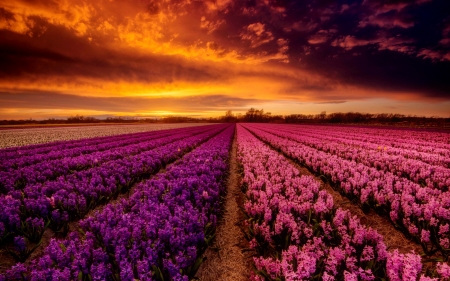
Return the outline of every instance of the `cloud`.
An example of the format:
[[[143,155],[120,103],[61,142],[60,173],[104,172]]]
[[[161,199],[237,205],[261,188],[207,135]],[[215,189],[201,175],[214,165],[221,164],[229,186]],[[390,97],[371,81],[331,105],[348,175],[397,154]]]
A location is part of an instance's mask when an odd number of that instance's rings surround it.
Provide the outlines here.
[[[337,32],[337,31],[333,29],[331,30],[320,30],[315,34],[309,37],[308,39],[308,43],[311,44],[319,44],[327,42],[330,39],[331,35]]]
[[[190,63],[185,59],[179,57],[161,56],[128,52],[105,49],[101,46],[92,45],[86,40],[80,40],[67,32],[63,29],[50,27],[46,35],[41,37],[42,41],[4,31],[0,31],[3,39],[0,43],[0,58],[2,66],[0,70],[1,76],[0,81],[15,79],[27,79],[31,77],[35,79],[57,78],[61,79],[65,78],[69,79],[86,77],[90,79],[126,81],[134,81],[152,83],[179,81],[207,81],[224,78],[222,75],[199,63]],[[50,42],[57,42],[59,37],[62,46],[50,44]]]
[[[210,12],[222,12],[227,13],[230,5],[231,7],[233,4],[233,0],[207,0],[204,2],[207,7],[207,10]]]
[[[414,39],[402,38],[399,36],[395,36],[397,37],[380,37],[378,43],[380,52],[382,50],[387,50],[399,52],[401,53],[412,54],[415,52],[415,49],[411,44],[415,42],[415,40]]]
[[[400,17],[402,16],[387,14],[389,15],[383,14],[381,15],[372,15],[365,19],[359,22],[358,27],[364,28],[365,27],[369,25],[376,26],[383,28],[390,29],[396,27],[398,27],[406,29],[414,26],[415,22],[410,19]]]
[[[49,0],[4,0],[0,8],[0,91],[9,92],[33,91],[98,98],[149,97],[190,97],[225,96],[274,101],[281,99],[320,102],[358,101],[377,96],[399,99],[407,97],[425,100],[449,100],[450,84],[444,74],[450,72],[448,49],[450,42],[450,29],[444,3],[439,1],[349,1],[339,5],[332,1],[286,1],[270,0],[258,1],[212,0],[198,1],[166,0],[117,1]],[[100,108],[104,102],[114,108],[114,100],[101,99],[91,103]],[[218,108],[222,103],[219,98],[206,100]],[[172,102],[178,106],[178,101],[168,99],[158,103],[164,106]],[[123,100],[127,110],[132,110],[135,103]],[[74,98],[73,103],[81,102],[87,101]],[[186,100],[186,107],[196,105]]]
[[[240,38],[243,40],[249,40],[250,42],[250,46],[251,48],[255,48],[267,43],[268,43],[274,40],[274,37],[272,32],[266,30],[265,25],[261,23],[257,22],[258,23],[253,23],[248,25],[240,34]]]
[[[360,39],[350,35],[336,39],[331,43],[332,46],[344,48],[346,50],[350,50],[356,47],[371,45],[378,45],[378,51],[388,50],[408,54],[413,54],[415,51],[414,47],[410,44],[415,42],[415,39],[403,38],[399,36],[391,37],[385,33],[378,33],[375,38],[367,39]]]
[[[289,32],[293,30],[295,31],[306,32],[310,32],[316,29],[319,25],[318,23],[311,21],[306,22],[302,21],[295,21],[290,25],[286,26],[285,29],[288,33]]]
[[[225,21],[223,20],[219,20],[214,22],[206,20],[206,17],[202,16],[201,19],[200,28],[207,30],[208,35],[220,27],[220,25],[224,24]]]
[[[213,111],[229,109],[240,109],[261,101],[256,99],[241,98],[223,95],[218,95],[175,97],[143,98],[141,97],[88,97],[75,95],[71,95],[54,92],[26,91],[20,92],[0,92],[0,100],[4,108],[16,108],[29,109],[37,108],[48,109],[85,110],[108,112],[128,112],[133,113],[157,111],[187,111],[197,112],[213,110]]]
[[[417,55],[418,57],[422,57],[427,59],[431,59],[433,61],[450,61],[450,51],[439,51],[427,49],[423,48],[425,49],[421,49]]]
[[[449,47],[450,45],[450,23],[447,23],[444,27],[442,31],[442,38],[439,42],[439,44],[445,47]]]
[[[361,13],[361,19],[358,24],[358,28],[364,28],[368,26],[373,26],[385,29],[390,29],[397,28],[408,29],[414,27],[416,23],[415,15],[410,13],[411,10],[416,9],[421,9],[424,4],[432,1],[427,0],[411,1],[384,1],[374,0],[372,1],[364,1],[360,7],[365,11]]]
[[[322,102],[316,102],[316,104],[340,104],[348,102],[346,101],[326,101]]]
[[[335,40],[330,44],[335,47],[339,47],[343,48],[347,50],[350,50],[355,47],[361,46],[365,46],[370,44],[374,44],[378,43],[378,39],[365,40],[356,38],[355,36],[347,35],[347,36],[339,38]]]

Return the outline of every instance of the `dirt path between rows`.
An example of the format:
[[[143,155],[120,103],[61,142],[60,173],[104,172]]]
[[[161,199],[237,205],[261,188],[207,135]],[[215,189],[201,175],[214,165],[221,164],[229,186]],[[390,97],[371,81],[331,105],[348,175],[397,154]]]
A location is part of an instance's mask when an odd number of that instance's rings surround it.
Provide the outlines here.
[[[230,155],[230,173],[227,185],[227,192],[225,200],[223,217],[219,222],[216,232],[216,237],[214,243],[206,251],[204,255],[207,259],[203,263],[198,271],[197,276],[200,281],[214,281],[218,280],[225,281],[239,281],[248,280],[250,275],[252,260],[250,252],[244,252],[241,250],[248,248],[248,244],[238,224],[244,219],[242,211],[238,208],[243,206],[244,196],[239,186],[240,178],[238,171],[237,156],[237,140],[235,134]]]

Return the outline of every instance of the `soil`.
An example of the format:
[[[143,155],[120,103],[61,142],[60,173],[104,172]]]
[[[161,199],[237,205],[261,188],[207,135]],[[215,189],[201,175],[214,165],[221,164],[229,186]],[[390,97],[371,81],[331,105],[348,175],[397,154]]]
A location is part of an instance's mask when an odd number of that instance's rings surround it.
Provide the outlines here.
[[[207,258],[203,263],[199,269],[196,276],[200,281],[214,281],[219,280],[228,281],[233,281],[248,280],[252,269],[252,252],[242,251],[249,247],[247,242],[239,226],[244,219],[244,215],[239,207],[243,207],[244,199],[244,195],[240,188],[240,178],[236,156],[237,152],[237,143],[235,134],[230,155],[230,172],[227,187],[227,192],[224,205],[224,214],[216,230],[216,237],[212,245],[206,250],[203,256]]]

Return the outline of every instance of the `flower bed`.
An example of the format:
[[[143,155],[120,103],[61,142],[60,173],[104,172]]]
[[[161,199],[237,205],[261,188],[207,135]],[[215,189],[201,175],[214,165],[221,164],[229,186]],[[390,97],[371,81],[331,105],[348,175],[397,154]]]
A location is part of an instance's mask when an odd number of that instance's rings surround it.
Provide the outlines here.
[[[60,241],[52,240],[43,257],[35,261],[29,266],[18,264],[5,274],[0,276],[0,280],[82,280],[187,280],[192,277],[203,259],[199,256],[213,236],[216,223],[216,217],[220,208],[220,197],[224,191],[224,185],[228,169],[227,162],[234,126],[228,126],[225,130],[203,144],[174,164],[168,167],[166,172],[136,186],[135,193],[128,199],[124,199],[116,204],[106,206],[103,210],[84,220],[80,224],[83,230],[81,234],[74,232],[69,235],[69,239]]]
[[[31,128],[6,130],[0,130],[0,148],[5,148],[9,151],[23,150],[20,147],[31,145],[38,147],[42,145],[46,146],[46,143],[52,142],[69,141],[91,138],[93,138],[118,135],[152,131],[178,128],[205,125],[204,123],[180,123],[176,124],[143,124],[123,125],[119,124],[113,125],[100,125],[56,127]]]
[[[95,167],[99,167],[110,161],[114,161],[133,156],[172,142],[181,139],[213,129],[213,127],[197,127],[199,128],[181,129],[177,129],[161,134],[155,134],[155,136],[147,136],[127,139],[120,141],[108,141],[107,145],[94,146],[87,149],[83,146],[70,149],[63,150],[59,153],[37,154],[33,157],[36,163],[16,169],[11,169],[8,171],[0,171],[0,193],[6,194],[11,191],[16,190],[20,190],[28,186],[35,184],[43,183],[54,180],[61,176],[66,176],[84,170]],[[18,163],[23,162],[22,159],[12,159],[10,167],[17,166]],[[95,147],[99,150],[95,152],[92,151]],[[56,154],[59,158],[52,159]],[[23,157],[27,159],[32,157]]]
[[[450,255],[450,191],[445,191],[420,185],[402,177],[354,162],[346,160],[298,143],[287,138],[280,137],[252,126],[251,130],[259,137],[281,151],[289,157],[308,167],[318,174],[323,175],[337,188],[348,197],[358,202],[364,208],[373,208],[379,212],[388,215],[393,223],[414,237],[422,246],[426,254],[431,255],[438,251],[446,258]]]
[[[172,142],[168,139],[153,149],[133,156],[128,156],[114,161],[110,161],[98,167],[84,171],[80,171],[67,176],[62,176],[53,181],[28,186],[22,190],[14,190],[0,197],[0,205],[5,206],[4,210],[0,215],[0,238],[5,242],[18,235],[24,236],[30,242],[38,243],[46,227],[49,226],[55,231],[64,233],[68,232],[68,222],[84,217],[87,212],[100,204],[106,203],[113,198],[126,191],[134,184],[156,173],[167,164],[175,161],[194,148],[225,129],[227,125],[210,126],[208,130],[200,129],[201,133]]]
[[[280,127],[253,125],[254,127],[268,132],[297,142],[302,145],[308,146],[341,158],[363,164],[369,167],[373,167],[384,172],[389,172],[398,176],[404,177],[419,184],[433,188],[438,188],[445,191],[449,189],[450,184],[450,150],[441,149],[443,154],[438,153],[432,154],[409,149],[396,148],[392,146],[399,142],[408,142],[412,140],[396,140],[390,139],[383,142],[374,143],[373,136],[365,136],[363,142],[355,139],[362,139],[362,134],[354,136],[354,139],[339,136],[339,129],[337,129],[336,136],[322,135],[320,129],[315,130],[313,133],[285,130],[289,127]],[[429,147],[434,144],[438,145],[439,143],[428,144]]]
[[[334,207],[332,197],[325,191],[319,189],[320,184],[311,177],[299,175],[298,170],[286,159],[260,141],[244,128],[238,125],[238,157],[243,169],[243,177],[242,184],[248,200],[245,204],[245,211],[248,216],[247,223],[248,228],[247,235],[251,245],[257,252],[258,256],[254,258],[256,270],[253,280],[382,280],[387,278],[391,280],[415,280],[419,277],[422,267],[419,256],[414,254],[404,255],[397,252],[387,252],[381,236],[375,231],[360,224],[359,220],[348,212]],[[420,280],[438,280],[422,276]]]

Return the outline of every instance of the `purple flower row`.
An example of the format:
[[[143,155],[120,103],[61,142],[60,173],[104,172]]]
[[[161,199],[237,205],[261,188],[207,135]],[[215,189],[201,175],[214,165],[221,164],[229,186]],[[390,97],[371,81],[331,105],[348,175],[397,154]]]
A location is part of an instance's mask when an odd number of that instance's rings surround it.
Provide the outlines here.
[[[254,258],[256,272],[251,279],[256,281],[271,280],[381,280],[385,278],[392,280],[417,280],[422,268],[420,256],[413,254],[403,255],[396,252],[391,253],[387,252],[381,236],[375,231],[360,224],[359,220],[347,211],[335,208],[332,197],[325,191],[320,189],[320,184],[310,176],[300,176],[298,170],[286,159],[260,141],[244,128],[238,125],[238,157],[244,172],[242,184],[245,189],[248,200],[245,204],[245,210],[249,218],[247,222],[249,229],[250,246],[257,250],[258,256]],[[441,265],[443,269],[441,276],[445,276],[446,265]],[[421,280],[438,280],[421,276]]]
[[[42,183],[56,179],[61,176],[67,176],[73,173],[94,167],[98,167],[106,162],[119,160],[125,157],[130,157],[137,154],[142,153],[168,143],[213,129],[209,126],[207,127],[203,126],[186,129],[176,129],[171,132],[161,133],[155,133],[155,136],[147,136],[136,139],[132,137],[130,141],[124,140],[117,142],[109,142],[108,145],[103,147],[104,149],[89,154],[87,151],[80,153],[81,148],[75,148],[71,150],[63,150],[58,159],[50,160],[45,157],[38,163],[21,168],[6,172],[0,171],[0,193],[7,193],[14,190],[19,190],[24,188],[29,185]],[[78,152],[73,153],[74,149]],[[63,153],[67,153],[66,157]]]
[[[114,136],[91,139],[87,139],[82,141],[74,141],[60,142],[59,144],[49,143],[46,144],[45,151],[43,148],[33,149],[28,148],[27,153],[21,152],[21,154],[11,152],[7,153],[0,149],[0,171],[13,171],[30,165],[34,165],[53,160],[68,158],[73,158],[77,156],[84,156],[105,151],[122,146],[142,143],[150,140],[172,135],[175,133],[189,132],[193,129],[187,128],[181,128],[179,129],[155,131]],[[24,149],[28,147],[20,147]]]
[[[14,147],[6,148],[0,150],[0,160],[15,159],[19,159],[25,156],[30,156],[34,154],[42,154],[51,153],[55,149],[59,150],[68,149],[84,146],[97,145],[109,140],[119,141],[127,138],[128,135],[138,136],[147,134],[150,132],[138,132],[140,133],[124,134],[109,136],[105,136],[97,137],[93,138],[72,140],[56,141],[48,143],[36,144],[31,145]]]
[[[202,133],[160,146],[140,154],[108,162],[98,167],[68,175],[59,177],[56,181],[51,181],[40,184],[30,185],[22,190],[11,191],[7,196],[0,196],[0,205],[5,206],[3,212],[0,213],[0,241],[7,236],[15,236],[29,226],[28,218],[37,218],[43,221],[51,222],[50,226],[56,231],[60,231],[64,227],[66,227],[69,220],[74,220],[82,217],[90,210],[100,204],[105,203],[119,194],[129,189],[131,185],[158,172],[160,168],[178,159],[192,149],[225,129],[227,125],[210,126],[206,132],[202,128]]]
[[[79,223],[83,231],[82,235],[74,232],[69,235],[69,239],[60,241],[54,239],[46,249],[43,256],[28,266],[19,263],[5,274],[0,276],[0,280],[120,280],[187,280],[193,277],[202,260],[200,255],[211,238],[216,224],[216,219],[220,206],[220,197],[224,191],[224,185],[228,168],[227,162],[234,126],[228,125],[226,129],[197,148],[174,164],[168,167],[167,171],[150,180],[138,184],[129,199],[123,199],[116,204],[108,206]]]
[[[373,208],[380,212],[388,214],[394,224],[402,227],[420,243],[427,254],[432,254],[438,250],[445,256],[450,255],[450,192],[422,186],[388,172],[379,171],[356,162],[346,160],[298,143],[289,139],[280,137],[252,127],[251,131],[264,141],[269,143],[289,157],[307,166],[319,174],[323,175],[327,178],[348,197],[359,202],[364,207]]]
[[[256,125],[254,127],[279,136],[293,140],[303,145],[308,146],[341,158],[363,164],[370,167],[374,167],[385,172],[390,172],[396,175],[408,178],[412,181],[433,188],[448,190],[450,186],[450,169],[441,165],[445,162],[450,163],[450,157],[446,158],[442,156],[436,156],[444,161],[439,165],[433,165],[414,159],[414,155],[410,155],[405,149],[403,155],[392,155],[387,152],[392,149],[385,146],[371,147],[364,146],[364,143],[351,140],[338,140],[341,138],[330,138],[317,135],[306,135],[302,133],[292,132],[275,127]]]

